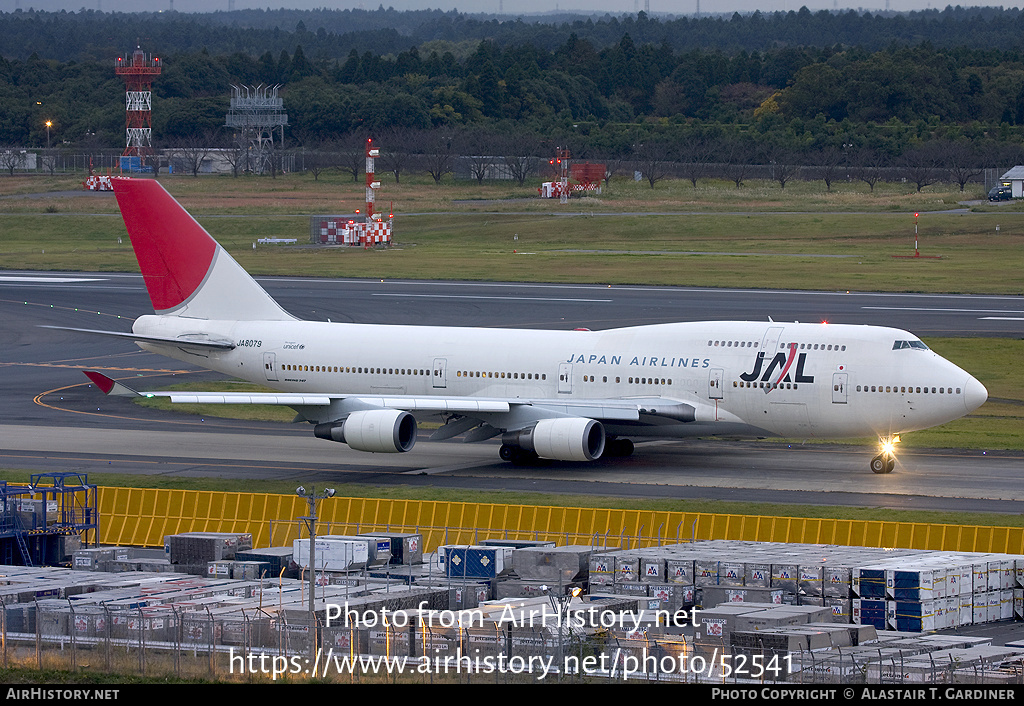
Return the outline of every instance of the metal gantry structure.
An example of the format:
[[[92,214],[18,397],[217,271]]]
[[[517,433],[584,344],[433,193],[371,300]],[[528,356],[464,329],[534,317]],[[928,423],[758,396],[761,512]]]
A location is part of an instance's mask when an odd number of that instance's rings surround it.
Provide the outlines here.
[[[243,153],[241,159],[246,172],[261,174],[271,169],[275,143],[275,132],[279,133],[278,146],[283,145],[284,137],[284,128],[288,123],[288,117],[283,107],[283,100],[278,94],[279,86],[267,86],[261,84],[257,86],[232,85],[232,96],[230,102],[230,111],[226,118],[226,126],[234,128],[236,144]]]
[[[62,564],[69,560],[76,549],[98,543],[99,522],[98,511],[98,487],[88,483],[87,475],[73,472],[33,474],[27,486],[0,481],[0,563],[30,566]]]
[[[124,78],[126,85],[126,146],[122,156],[127,158],[128,171],[139,171],[153,154],[152,133],[152,84],[155,77],[161,73],[160,59],[146,54],[138,45],[133,54],[116,58],[115,74]]]

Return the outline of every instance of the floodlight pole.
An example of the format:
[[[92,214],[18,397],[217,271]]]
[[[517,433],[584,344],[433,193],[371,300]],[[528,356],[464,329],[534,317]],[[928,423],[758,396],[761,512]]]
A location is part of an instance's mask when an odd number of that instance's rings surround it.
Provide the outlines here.
[[[309,508],[309,515],[298,518],[305,523],[309,533],[309,586],[308,607],[310,624],[310,659],[315,660],[317,645],[317,638],[315,611],[315,588],[316,584],[315,555],[316,523],[317,519],[316,510],[316,501],[334,496],[336,490],[329,488],[318,494],[313,486],[308,494],[303,487],[299,486],[296,490],[296,494],[306,500]]]

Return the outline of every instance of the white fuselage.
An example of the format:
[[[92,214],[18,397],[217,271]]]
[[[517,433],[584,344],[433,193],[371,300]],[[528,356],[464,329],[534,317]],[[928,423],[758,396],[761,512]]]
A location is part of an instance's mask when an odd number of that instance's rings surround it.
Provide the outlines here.
[[[163,344],[139,344],[148,349],[286,392],[312,392],[383,396],[464,397],[538,400],[551,407],[562,400],[664,399],[694,406],[697,418],[688,423],[666,420],[644,425],[606,423],[610,434],[667,437],[715,434],[776,435],[800,438],[886,436],[942,424],[972,411],[985,400],[985,388],[968,373],[923,346],[915,335],[897,329],[856,325],[741,322],[709,322],[650,325],[600,331],[559,331],[353,324],[295,321],[214,321],[153,315],[137,319],[134,333],[167,337],[203,335],[233,342],[234,350],[197,354]]]

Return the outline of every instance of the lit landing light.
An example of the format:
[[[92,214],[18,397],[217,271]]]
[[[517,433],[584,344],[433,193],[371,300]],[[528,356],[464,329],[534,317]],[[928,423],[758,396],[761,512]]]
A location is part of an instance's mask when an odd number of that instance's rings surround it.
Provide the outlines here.
[[[896,435],[891,438],[886,440],[882,440],[881,449],[882,453],[887,456],[894,457],[896,444],[900,443],[901,440],[899,435]]]

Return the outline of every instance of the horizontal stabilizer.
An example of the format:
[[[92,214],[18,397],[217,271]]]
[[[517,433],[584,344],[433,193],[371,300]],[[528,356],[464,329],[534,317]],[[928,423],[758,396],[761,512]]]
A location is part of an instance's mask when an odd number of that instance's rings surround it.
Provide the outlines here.
[[[188,347],[209,350],[231,350],[236,347],[232,341],[214,340],[199,338],[177,338],[143,335],[131,333],[44,325],[40,325],[44,328],[115,337],[138,342],[175,345],[181,347]]]
[[[94,371],[82,371],[104,394],[108,395],[134,397],[142,395],[134,390],[101,373]]]

